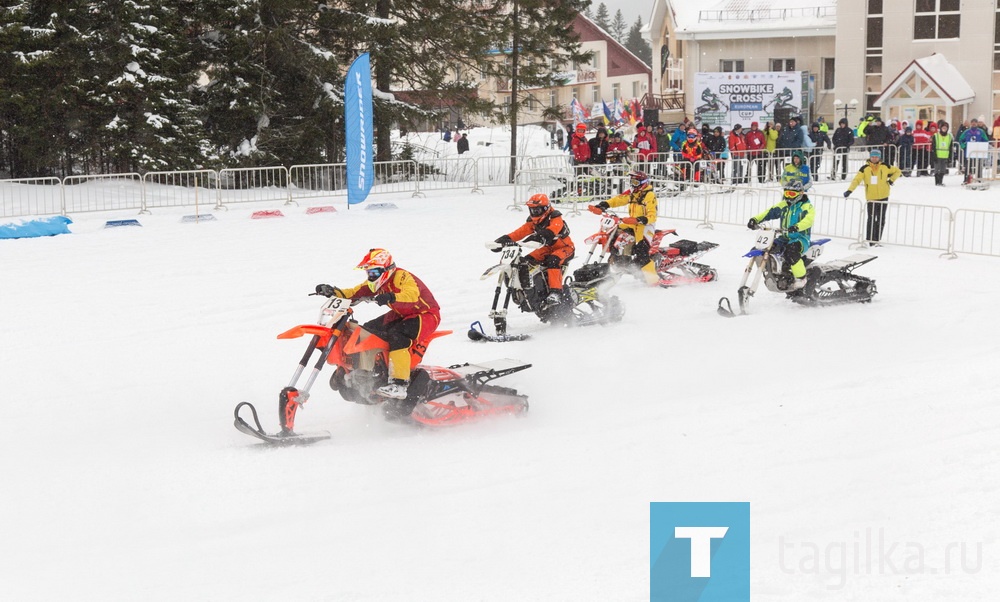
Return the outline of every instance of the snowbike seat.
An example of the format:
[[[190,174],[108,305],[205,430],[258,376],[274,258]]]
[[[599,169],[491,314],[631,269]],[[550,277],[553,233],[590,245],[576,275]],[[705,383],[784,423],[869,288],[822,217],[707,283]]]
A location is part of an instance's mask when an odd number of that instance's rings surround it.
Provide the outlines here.
[[[852,269],[858,266],[863,265],[877,258],[877,256],[868,254],[856,254],[840,259],[827,262],[822,265],[831,269],[848,270]]]

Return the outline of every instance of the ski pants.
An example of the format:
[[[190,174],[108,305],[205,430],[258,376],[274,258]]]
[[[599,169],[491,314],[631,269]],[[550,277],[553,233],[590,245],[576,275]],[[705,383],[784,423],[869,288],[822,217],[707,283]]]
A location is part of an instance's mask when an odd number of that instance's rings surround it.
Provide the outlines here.
[[[798,278],[805,276],[806,271],[802,256],[803,251],[801,242],[786,242],[782,251],[783,264],[788,267],[792,275]]]
[[[570,261],[575,255],[575,248],[568,238],[562,238],[553,245],[539,248],[528,255],[529,260],[539,264],[546,268],[547,285],[550,291],[558,291],[562,289],[562,267]],[[530,286],[524,277],[521,282],[526,286]]]
[[[848,166],[848,153],[849,147],[837,147],[835,150],[835,156],[833,160],[833,166],[831,174],[831,179],[836,179],[836,175],[838,163],[841,169],[841,180],[845,180],[846,178]]]
[[[880,241],[885,223],[885,218],[888,206],[888,199],[881,199],[869,200],[867,203],[867,218],[866,239],[872,243]]]
[[[934,175],[936,184],[943,184],[943,177],[948,174],[950,158],[941,158],[935,157],[934,162]]]
[[[435,331],[440,322],[440,315],[435,313],[425,313],[414,316],[404,317],[395,312],[388,312],[362,325],[364,329],[389,343],[390,378],[409,381],[411,367],[411,348],[418,357],[422,356],[425,346],[421,343]]]

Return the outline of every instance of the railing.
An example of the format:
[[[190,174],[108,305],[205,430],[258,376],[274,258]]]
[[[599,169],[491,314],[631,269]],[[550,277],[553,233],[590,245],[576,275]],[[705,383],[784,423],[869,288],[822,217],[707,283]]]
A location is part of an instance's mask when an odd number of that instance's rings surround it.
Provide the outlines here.
[[[202,170],[70,177],[0,180],[0,201],[4,217],[33,216],[100,211],[133,210],[148,213],[153,209],[213,203],[217,209],[232,203],[269,202],[293,203],[297,199],[346,195],[343,164],[221,170]],[[845,238],[860,243],[867,240],[868,211],[886,207],[881,240],[884,244],[941,250],[949,258],[958,253],[1000,256],[1000,212],[960,209],[953,212],[945,207],[894,202],[870,203],[862,199],[811,193],[810,198],[817,211],[815,235]],[[687,181],[681,175],[691,164],[666,160],[642,163],[658,195],[659,216],[694,221],[706,228],[716,224],[743,225],[750,216],[759,214],[782,199],[780,188]],[[518,207],[535,192],[543,192],[579,213],[581,204],[599,202],[626,190],[628,165],[618,164],[572,166],[564,155],[517,159],[512,207]],[[431,178],[413,161],[376,163],[377,182],[372,194],[410,192],[416,197],[423,190],[507,185],[511,157],[483,157],[475,159],[455,159],[437,163],[434,169],[449,176]],[[754,161],[747,161],[752,179]],[[671,156],[661,152],[657,158]]]
[[[705,10],[699,11],[699,21],[734,21],[749,22],[806,18],[836,17],[836,6],[815,6],[808,7],[773,9],[731,10]]]

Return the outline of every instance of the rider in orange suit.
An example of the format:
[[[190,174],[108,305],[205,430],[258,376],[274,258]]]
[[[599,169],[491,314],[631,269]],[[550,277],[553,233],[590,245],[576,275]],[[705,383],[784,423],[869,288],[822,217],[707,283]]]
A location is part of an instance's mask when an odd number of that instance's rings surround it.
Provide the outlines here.
[[[550,292],[545,301],[549,306],[562,302],[562,267],[574,256],[575,247],[569,235],[570,231],[560,212],[553,209],[546,194],[539,193],[531,197],[527,203],[530,215],[525,223],[513,231],[496,239],[497,244],[505,245],[531,237],[544,244],[526,257],[528,261],[543,265],[546,269],[547,284]]]

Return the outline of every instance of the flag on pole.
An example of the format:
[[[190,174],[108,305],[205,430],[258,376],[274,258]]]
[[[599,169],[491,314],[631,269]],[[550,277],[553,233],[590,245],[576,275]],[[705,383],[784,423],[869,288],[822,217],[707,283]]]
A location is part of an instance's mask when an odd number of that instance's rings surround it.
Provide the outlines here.
[[[364,53],[356,58],[348,71],[345,86],[345,114],[347,181],[348,205],[357,204],[365,201],[374,182],[372,120],[372,85],[369,53]]]
[[[571,102],[571,106],[575,121],[579,122],[583,122],[589,119],[590,115],[579,101],[574,97]]]
[[[612,114],[611,110],[605,101],[602,101],[603,111],[603,117],[605,125],[609,125],[612,121]]]
[[[617,123],[622,122],[626,122],[628,118],[624,105],[620,97],[615,100],[615,110],[614,108],[615,122]]]
[[[632,110],[634,118],[636,122],[643,122],[643,117],[642,108],[638,99],[633,97],[632,102]]]

